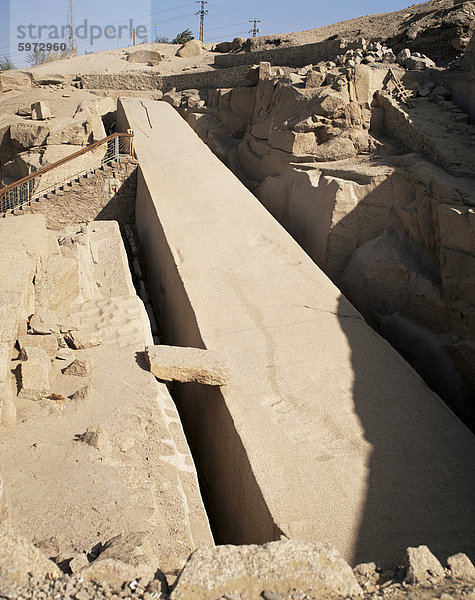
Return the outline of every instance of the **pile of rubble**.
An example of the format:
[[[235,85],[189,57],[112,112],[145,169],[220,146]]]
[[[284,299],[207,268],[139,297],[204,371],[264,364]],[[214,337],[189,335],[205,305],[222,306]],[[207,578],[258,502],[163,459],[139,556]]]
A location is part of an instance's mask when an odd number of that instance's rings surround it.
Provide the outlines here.
[[[345,598],[386,599],[391,600],[437,598],[452,600],[459,598],[471,600],[475,597],[475,569],[466,555],[458,554],[448,558],[446,569],[426,546],[407,548],[404,567],[394,563],[363,563],[352,569],[331,546],[285,540],[262,545],[201,547],[191,555],[176,580],[167,579],[141,536],[118,536],[92,557],[84,555],[79,570],[72,564],[64,567],[67,573],[61,573],[56,565],[42,556],[39,550],[18,537],[0,533],[0,600],[15,600],[34,598],[63,598],[77,600],[108,598],[192,600],[337,600]]]
[[[392,64],[397,63],[408,70],[414,70],[418,71],[436,67],[435,63],[428,57],[418,52],[411,52],[407,47],[396,54],[392,49],[383,44],[379,41],[373,40],[368,42],[364,38],[360,38],[356,44],[352,44],[353,47],[349,49],[343,54],[339,55],[335,60],[336,65],[340,66],[353,67],[359,64],[371,64],[382,63],[386,66]]]

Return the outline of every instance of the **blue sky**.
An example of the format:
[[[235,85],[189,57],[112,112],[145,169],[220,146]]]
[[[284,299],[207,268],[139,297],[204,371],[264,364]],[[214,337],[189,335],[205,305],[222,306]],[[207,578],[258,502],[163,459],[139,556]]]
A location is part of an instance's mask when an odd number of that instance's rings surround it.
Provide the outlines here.
[[[367,0],[363,3],[351,0],[274,0],[209,0],[206,6],[209,12],[205,22],[205,43],[231,39],[236,36],[248,37],[252,18],[262,19],[259,25],[261,35],[304,30],[371,13],[387,12],[408,7],[414,3],[409,0]],[[74,0],[75,27],[82,26],[78,34],[84,38],[78,40],[80,53],[109,49],[117,47],[117,35],[120,27],[120,46],[131,45],[131,28],[136,27],[136,41],[153,38],[156,30],[158,35],[171,38],[188,27],[197,35],[200,20],[195,14],[200,7],[192,0],[101,0]],[[0,57],[9,56],[17,66],[24,66],[25,51],[20,51],[18,43],[51,43],[63,41],[61,27],[66,24],[68,0],[0,0]],[[58,39],[54,27],[58,28]]]

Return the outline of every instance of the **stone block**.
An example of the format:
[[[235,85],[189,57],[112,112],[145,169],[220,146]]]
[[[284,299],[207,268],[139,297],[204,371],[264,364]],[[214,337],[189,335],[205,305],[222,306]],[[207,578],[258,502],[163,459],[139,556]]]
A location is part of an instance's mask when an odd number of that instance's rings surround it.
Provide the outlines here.
[[[104,549],[95,561],[79,571],[80,576],[86,581],[93,581],[100,584],[107,584],[114,587],[119,587],[136,579],[141,579],[141,584],[145,585],[154,578],[159,565],[158,555],[155,545],[147,534],[142,532],[131,533],[118,535],[105,543]]]
[[[162,58],[159,52],[150,50],[138,50],[129,54],[127,58],[128,62],[134,63],[149,64],[149,63],[153,66],[158,64],[162,59]]]
[[[75,556],[69,563],[69,567],[71,571],[73,574],[80,570],[81,569],[88,566],[89,565],[89,561],[85,553],[80,553]]]
[[[36,146],[40,146],[44,144],[49,135],[50,131],[49,126],[30,122],[26,122],[22,123],[15,123],[10,126],[10,136],[12,140],[16,145],[26,149]]]
[[[40,307],[36,313],[30,318],[29,325],[30,329],[33,333],[42,335],[51,333],[55,334],[59,334],[60,329],[59,325],[60,321],[56,313],[46,308],[42,308]]]
[[[434,62],[427,57],[421,57],[411,56],[406,60],[405,67],[409,70],[425,70],[429,68],[432,68],[436,66]]]
[[[339,136],[319,145],[314,152],[316,160],[323,161],[333,161],[342,160],[355,157],[358,154],[354,144],[350,139]]]
[[[450,569],[452,576],[463,579],[475,579],[475,568],[470,559],[464,553],[459,553],[451,556],[447,559],[447,563]]]
[[[326,74],[319,71],[312,70],[307,74],[306,84],[306,88],[316,88],[322,86],[326,78]]]
[[[26,356],[25,349],[29,347],[37,347],[43,349],[52,361],[55,357],[58,348],[58,344],[56,336],[51,334],[41,335],[34,335],[23,335],[18,337],[18,342],[22,359],[25,360],[27,359],[22,357]]]
[[[445,576],[444,569],[436,557],[432,554],[427,546],[422,545],[418,547],[409,547],[406,551],[406,564],[407,568],[406,581],[411,584],[422,583],[432,578],[441,578]]]
[[[303,133],[299,133],[289,130],[281,131],[277,129],[272,129],[269,138],[269,145],[275,148],[292,154],[301,155],[315,153],[317,145],[317,141],[314,132]]]
[[[8,533],[0,528],[0,580],[3,582],[18,585],[28,584],[30,577],[33,577],[39,580],[57,578],[61,577],[61,571],[54,563],[46,558],[39,549],[22,537]]]
[[[219,386],[224,385],[229,381],[230,375],[227,365],[219,355],[211,351],[194,348],[159,345],[146,347],[146,355],[150,370],[157,378],[165,381],[196,382],[208,385]]]
[[[90,376],[92,369],[92,362],[90,359],[86,358],[83,359],[77,358],[67,367],[61,372],[66,375],[70,375],[82,377]]]
[[[19,71],[10,70],[6,71],[0,72],[0,92],[5,92],[13,90],[25,90],[31,88],[31,79],[29,75]]]
[[[51,368],[51,361],[47,353],[41,348],[28,346],[23,348],[23,355],[26,359],[20,366],[20,388],[19,397],[24,400],[29,400],[36,401],[48,395],[50,387],[49,379],[49,375]]]
[[[270,62],[263,61],[259,63],[259,80],[268,79],[271,77],[271,67]]]
[[[42,101],[32,103],[31,108],[31,116],[33,120],[45,120],[53,117],[49,106],[46,102]]]
[[[190,40],[181,46],[176,53],[176,56],[185,58],[190,57],[195,57],[200,55],[202,51],[202,43],[198,40],[194,39]]]
[[[276,597],[289,596],[297,588],[306,595],[319,600],[335,595],[358,597],[362,595],[362,591],[351,569],[335,549],[328,545],[307,543],[292,540],[272,542],[263,545],[202,547],[192,554],[185,565],[179,577],[175,588],[170,596],[170,600],[214,600],[233,592],[242,598],[259,598],[263,590],[273,593]]]

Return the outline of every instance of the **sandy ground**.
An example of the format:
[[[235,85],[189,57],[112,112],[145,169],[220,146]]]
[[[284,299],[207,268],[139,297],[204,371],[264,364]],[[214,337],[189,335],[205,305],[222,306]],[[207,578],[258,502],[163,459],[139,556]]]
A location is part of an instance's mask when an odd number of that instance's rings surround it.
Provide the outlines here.
[[[121,73],[126,71],[150,73],[164,75],[175,73],[194,68],[202,70],[211,70],[216,53],[210,51],[211,45],[206,45],[201,55],[197,57],[183,58],[174,55],[181,45],[165,44],[143,44],[117,50],[111,50],[48,62],[40,66],[25,70],[32,72],[36,77],[47,74],[74,75],[81,73]],[[145,64],[133,63],[127,61],[128,54],[138,50],[152,50],[160,52],[163,58],[159,65],[151,67]]]

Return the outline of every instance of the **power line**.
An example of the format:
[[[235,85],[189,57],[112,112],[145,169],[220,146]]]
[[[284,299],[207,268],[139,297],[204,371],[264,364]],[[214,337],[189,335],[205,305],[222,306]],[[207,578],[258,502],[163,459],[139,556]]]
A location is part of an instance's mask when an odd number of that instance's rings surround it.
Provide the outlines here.
[[[76,37],[76,53],[79,54],[88,50],[95,52],[107,50],[112,50],[116,49],[117,37],[109,38],[109,41],[97,44],[90,45],[90,39],[86,39],[78,41]],[[168,18],[157,21],[151,23],[151,26],[156,25],[161,25],[189,18],[195,16],[195,13],[186,13],[188,14]],[[12,59],[21,56],[25,57],[25,52],[14,52],[9,54]],[[130,38],[130,42],[120,47],[128,47],[133,45],[132,38]],[[153,28],[150,32],[153,38]],[[133,35],[131,31],[129,35]],[[153,43],[152,39],[149,43]]]
[[[126,19],[112,23],[107,23],[106,27],[110,27],[124,23],[128,23],[132,20],[133,21],[139,21],[137,20],[151,17],[155,15],[173,11],[182,8],[194,5],[197,2],[195,1],[187,3],[171,8],[158,11],[144,15],[136,16]],[[7,51],[18,47],[18,42],[9,46],[0,47],[0,50],[4,50]],[[169,21],[167,20],[163,21],[159,21],[156,23],[164,23]],[[194,16],[194,12],[193,14],[185,16]]]
[[[220,27],[209,29],[207,29],[207,32],[217,31],[220,30],[233,27],[237,27],[238,26],[247,24],[247,20],[246,22],[242,22],[228,25]]]

